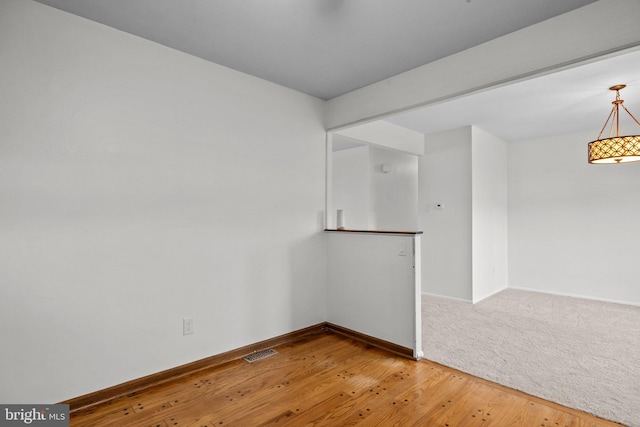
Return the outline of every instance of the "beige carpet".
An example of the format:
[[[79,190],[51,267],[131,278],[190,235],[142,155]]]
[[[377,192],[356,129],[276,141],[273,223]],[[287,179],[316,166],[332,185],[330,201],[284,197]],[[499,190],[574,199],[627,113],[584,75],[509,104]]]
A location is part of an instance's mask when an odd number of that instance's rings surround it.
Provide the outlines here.
[[[423,347],[425,358],[560,404],[594,414],[600,417],[635,427],[640,427],[640,307],[594,301],[511,289],[507,289],[475,305],[441,298],[423,296]]]

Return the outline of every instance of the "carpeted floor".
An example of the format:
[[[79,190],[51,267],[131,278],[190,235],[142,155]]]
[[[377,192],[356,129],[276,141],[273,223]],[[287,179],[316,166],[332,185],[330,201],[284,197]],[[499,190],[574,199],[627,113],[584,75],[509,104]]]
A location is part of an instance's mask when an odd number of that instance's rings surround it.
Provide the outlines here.
[[[635,427],[640,427],[640,307],[617,304],[511,289],[507,289],[475,305],[437,297],[423,296],[422,312],[423,328],[423,347],[425,358],[542,398],[591,413],[600,417]]]

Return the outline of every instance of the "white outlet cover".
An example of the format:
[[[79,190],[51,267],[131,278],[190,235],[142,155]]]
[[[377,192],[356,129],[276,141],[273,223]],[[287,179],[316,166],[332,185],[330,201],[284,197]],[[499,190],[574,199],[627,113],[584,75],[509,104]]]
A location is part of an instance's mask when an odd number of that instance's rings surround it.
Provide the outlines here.
[[[183,321],[183,335],[187,335],[195,333],[194,332],[193,318],[184,318]]]

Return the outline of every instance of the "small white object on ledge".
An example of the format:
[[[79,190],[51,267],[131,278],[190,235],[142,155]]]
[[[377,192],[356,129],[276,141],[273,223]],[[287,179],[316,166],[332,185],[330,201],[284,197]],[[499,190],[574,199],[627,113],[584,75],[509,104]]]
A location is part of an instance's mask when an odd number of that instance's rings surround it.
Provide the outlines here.
[[[339,209],[338,211],[337,209],[337,229],[340,230],[344,230],[345,228],[345,220],[344,211],[343,209]]]

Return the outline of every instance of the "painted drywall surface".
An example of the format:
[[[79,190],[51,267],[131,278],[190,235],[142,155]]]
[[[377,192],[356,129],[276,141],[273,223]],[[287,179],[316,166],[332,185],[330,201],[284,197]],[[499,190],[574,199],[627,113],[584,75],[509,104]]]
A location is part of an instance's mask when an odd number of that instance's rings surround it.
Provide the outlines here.
[[[472,239],[473,303],[479,301],[507,287],[507,236],[508,221],[507,208],[507,143],[491,134],[473,126],[472,131]]]
[[[372,230],[418,231],[417,218],[418,188],[418,157],[411,154],[366,145],[359,147],[332,152],[332,184],[333,210],[343,209],[347,229]]]
[[[344,213],[345,228],[365,230],[372,228],[370,222],[371,175],[372,171],[370,164],[370,146],[363,146],[332,152],[332,159],[333,213],[335,222],[336,211],[342,209]]]
[[[422,239],[422,292],[468,301],[472,301],[472,242],[471,238],[472,216],[472,197],[471,174],[472,155],[471,142],[471,126],[451,131],[427,135],[425,139],[425,155],[419,158],[419,227],[424,233]],[[438,203],[443,207],[437,208]]]
[[[598,129],[587,133],[558,136],[509,144],[508,152],[509,260],[509,286],[547,292],[636,304],[640,304],[640,290],[637,277],[638,254],[640,250],[640,230],[637,225],[640,208],[640,163],[612,165],[588,165],[587,160],[587,143],[595,138]]]
[[[397,151],[371,147],[370,151],[371,185],[371,219],[372,229],[379,230],[412,231],[418,230],[417,212],[418,196],[418,156]]]
[[[382,148],[397,150],[417,155],[424,155],[424,138],[422,133],[415,131],[381,120],[360,125],[344,129],[334,133],[342,137],[373,145]]]
[[[333,99],[326,103],[326,129],[334,129],[381,118],[387,115],[426,105],[543,73],[640,44],[640,28],[637,24],[637,18],[640,14],[640,3],[636,0],[601,0],[594,3],[442,59],[381,81]],[[603,16],[615,16],[615,31],[602,23]]]
[[[412,349],[416,344],[416,305],[415,301],[416,289],[413,265],[413,236],[348,233],[333,232],[327,235],[327,252],[329,269],[327,291],[328,311],[327,320],[332,323]],[[403,248],[405,256],[398,255]]]
[[[27,0],[3,0],[0,4],[0,330],[0,401],[45,403],[63,400],[288,332],[326,320],[326,251],[321,219],[324,206],[324,135],[321,101]],[[194,318],[195,335],[182,336],[182,318]]]

